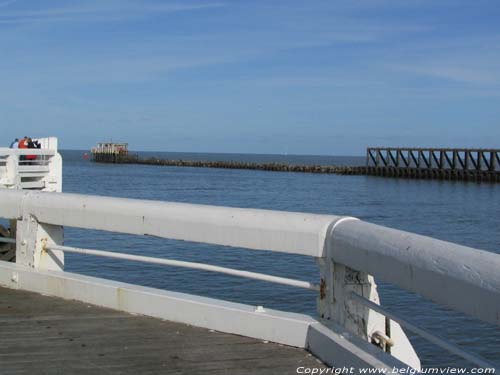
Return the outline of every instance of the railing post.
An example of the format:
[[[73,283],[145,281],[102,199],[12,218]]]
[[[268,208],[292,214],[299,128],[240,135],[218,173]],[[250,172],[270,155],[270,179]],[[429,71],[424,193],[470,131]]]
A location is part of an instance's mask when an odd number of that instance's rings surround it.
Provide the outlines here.
[[[1,181],[2,185],[8,188],[15,188],[13,189],[19,188],[20,184],[20,179],[18,171],[19,161],[19,157],[15,154],[10,154],[6,159],[6,172]]]
[[[52,156],[50,157],[48,165],[49,169],[49,173],[45,178],[45,186],[44,190],[54,192],[62,192],[62,156],[57,152]]]
[[[363,296],[376,304],[380,303],[377,290],[377,286],[373,277],[364,272],[354,270],[342,264],[335,262],[332,256],[333,255],[332,240],[328,238],[325,245],[325,257],[317,259],[320,270],[320,294],[318,298],[318,312],[320,317],[333,322],[344,328],[348,331],[371,342],[372,341],[371,334],[376,331],[385,332],[385,322],[384,317],[380,316],[364,306],[352,300],[351,294],[355,293]],[[329,233],[334,233],[332,229]]]
[[[22,219],[18,221],[16,237],[16,263],[32,268],[43,270],[64,270],[64,254],[60,251],[45,251],[45,245],[52,244],[63,245],[63,227],[61,226],[39,223],[34,216],[28,213],[23,215]]]
[[[341,230],[342,226],[336,229],[340,223],[356,219],[350,218],[344,218],[332,225],[327,234],[322,258],[318,259],[320,271],[320,294],[318,298],[318,310],[322,323],[334,329],[339,326],[348,332],[375,345],[384,351],[389,353],[396,358],[416,368],[420,368],[420,363],[418,357],[400,325],[355,300],[352,294],[361,296],[377,305],[381,305],[374,277],[365,272],[355,270],[345,265],[335,261],[334,254],[338,254],[340,249],[335,249],[334,232]]]
[[[324,264],[320,266],[322,276],[320,296],[318,302],[318,312],[323,319],[329,320],[339,325],[355,335],[372,342],[371,332],[378,331],[384,332],[385,323],[376,329],[373,328],[376,324],[373,318],[375,314],[364,306],[352,300],[351,293],[359,294],[372,301],[379,304],[379,299],[375,282],[373,277],[363,272],[357,271],[338,263],[331,261],[325,260]]]

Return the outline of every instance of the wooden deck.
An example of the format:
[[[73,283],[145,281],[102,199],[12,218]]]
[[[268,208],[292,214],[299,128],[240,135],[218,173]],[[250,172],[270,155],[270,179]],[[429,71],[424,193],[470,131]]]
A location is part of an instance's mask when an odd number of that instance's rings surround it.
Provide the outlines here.
[[[298,366],[315,367],[325,367],[318,360],[303,350],[239,336],[221,333],[142,316],[135,316],[125,313],[58,298],[43,296],[34,293],[0,288],[0,371],[2,375],[15,374],[175,374],[295,374]]]

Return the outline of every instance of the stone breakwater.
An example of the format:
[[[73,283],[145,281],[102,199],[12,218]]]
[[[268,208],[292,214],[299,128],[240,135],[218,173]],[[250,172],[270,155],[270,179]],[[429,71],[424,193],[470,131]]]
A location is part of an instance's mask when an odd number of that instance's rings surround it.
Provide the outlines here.
[[[214,168],[231,169],[261,170],[263,171],[286,172],[315,173],[332,174],[360,174],[360,167],[340,166],[303,165],[293,165],[278,163],[257,163],[233,161],[204,161],[182,160],[173,160],[153,158],[143,159],[138,158],[132,162],[136,164],[170,166],[183,167]]]
[[[384,167],[376,166],[345,166],[323,165],[294,165],[279,163],[259,163],[235,161],[208,161],[186,160],[178,160],[162,159],[153,157],[147,158],[141,158],[129,155],[125,157],[116,158],[112,160],[102,160],[93,159],[97,162],[108,162],[124,164],[134,164],[179,167],[213,168],[230,169],[241,169],[280,172],[312,173],[321,174],[356,175],[368,175],[386,177],[414,179],[432,179],[462,181],[481,182],[500,182],[500,172],[496,171],[462,170],[457,170],[433,168],[426,168],[398,167],[388,166]]]

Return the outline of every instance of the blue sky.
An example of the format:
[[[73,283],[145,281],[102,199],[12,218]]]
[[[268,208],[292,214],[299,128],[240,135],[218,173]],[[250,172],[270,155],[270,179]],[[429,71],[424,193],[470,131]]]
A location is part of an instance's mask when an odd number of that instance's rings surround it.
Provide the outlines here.
[[[299,1],[146,1],[108,0],[68,1],[0,0],[0,127],[6,144],[15,136],[59,136],[62,148],[85,149],[102,140],[128,141],[134,150],[352,155],[363,154],[367,145],[401,146],[500,147],[500,3],[496,1],[401,0]]]

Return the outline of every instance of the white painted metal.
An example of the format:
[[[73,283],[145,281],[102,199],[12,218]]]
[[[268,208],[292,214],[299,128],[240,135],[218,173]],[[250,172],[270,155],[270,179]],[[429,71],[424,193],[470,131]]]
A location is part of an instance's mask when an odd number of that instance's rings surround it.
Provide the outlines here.
[[[66,246],[50,245],[44,247],[50,252],[54,251],[67,252],[95,256],[128,260],[140,262],[195,269],[226,274],[241,277],[259,280],[311,290],[318,291],[320,287],[309,282],[298,280],[274,276],[260,273],[246,271],[206,264],[168,259],[143,256],[91,249],[78,248]]]
[[[261,250],[272,250],[314,256],[324,256],[324,247],[326,234],[340,218],[334,216],[316,215],[259,210],[252,210],[123,199],[65,194],[51,194],[36,192],[16,192],[10,191],[0,195],[0,203],[5,202],[5,211],[24,217],[31,215],[41,223],[57,226],[65,225],[93,229],[97,229],[137,234],[146,234],[169,238],[243,247]],[[409,344],[408,353],[415,353],[406,338],[400,341],[401,348]],[[410,355],[407,363],[418,368],[420,363]],[[16,204],[21,205],[21,212],[16,212]]]
[[[42,149],[20,149],[0,148],[0,187],[15,189],[33,189],[58,192],[62,191],[62,159],[57,150],[57,138],[53,137],[36,139],[40,142]],[[37,160],[22,160],[21,156],[27,155],[37,155]]]
[[[308,333],[307,339],[308,343],[307,348],[317,357],[337,369],[341,369],[348,368],[342,373],[360,374],[359,369],[366,371],[370,368],[375,368],[380,369],[380,373],[391,374],[394,369],[401,369],[406,370],[406,373],[410,373],[408,366],[406,363],[393,356],[387,354],[378,348],[339,326],[328,322],[328,324],[311,324]],[[349,372],[352,366],[354,368],[354,372]]]
[[[38,271],[16,264],[0,261],[0,285],[84,302],[136,314],[145,315],[167,320],[283,344],[308,349],[329,365],[334,366],[344,365],[356,368],[376,367],[390,369],[395,368],[406,368],[406,364],[387,354],[365,341],[337,327],[333,329],[326,328],[322,323],[306,315],[259,308],[247,305],[134,285],[59,271]]]
[[[34,260],[34,267],[38,269],[47,270],[64,270],[64,252],[58,249],[54,249],[49,252],[43,250],[51,246],[55,247],[63,244],[64,237],[63,232],[63,227],[44,223],[40,223],[38,226],[36,236],[36,244]]]
[[[25,215],[17,222],[16,239],[16,263],[29,267],[35,267],[35,254],[37,247],[37,239],[38,223],[33,215]]]
[[[320,268],[321,281],[325,281],[326,287],[323,294],[318,297],[318,309],[321,316],[332,321],[346,330],[373,343],[379,342],[376,332],[386,332],[386,321],[385,316],[352,301],[350,293],[355,292],[364,296],[374,303],[381,304],[374,277],[363,271],[358,271],[338,262],[334,256],[331,238],[335,235],[335,231],[343,223],[360,220],[353,218],[342,218],[330,227],[325,246],[326,256],[318,261]],[[390,326],[390,331],[395,343],[391,349],[392,355],[413,368],[420,370],[421,366],[419,358],[408,338],[401,327],[397,322],[391,321]],[[382,345],[381,350],[386,349]]]
[[[17,218],[24,212],[32,214],[39,222],[51,224],[151,236],[261,250],[269,250],[317,257],[322,256],[327,231],[340,217],[334,216],[252,209],[247,209],[130,199],[71,194],[57,194],[38,192],[16,191],[1,192],[0,197],[0,216],[8,218]]]
[[[4,164],[2,168],[0,168],[0,186],[8,188],[17,188],[20,184],[20,177],[18,171],[19,159],[18,155],[9,153],[5,155],[0,148],[0,155],[4,161]]]
[[[324,245],[328,228],[333,227],[340,218],[336,216],[318,215],[173,203],[68,194],[58,194],[7,190],[0,193],[0,216],[7,218],[19,218],[23,212],[32,214],[42,223],[147,235],[184,240],[316,256],[323,256],[324,251],[320,244]],[[356,220],[344,220],[327,236],[332,248],[332,260],[356,270],[361,270],[412,291],[417,292],[436,301],[495,324],[500,324],[500,255],[366,223]]]
[[[30,192],[20,190],[8,189],[4,189],[0,188],[0,217],[7,219],[22,219],[22,213],[23,203],[25,196]]]
[[[359,221],[345,221],[336,226],[335,233],[328,238],[332,243],[332,256],[335,261],[356,270],[362,270],[376,277],[422,295],[427,298],[490,323],[500,325],[500,255],[422,236]]]
[[[419,335],[438,346],[443,348],[452,353],[467,360],[476,365],[485,368],[492,368],[496,367],[479,356],[470,353],[463,350],[457,346],[445,340],[426,330],[416,326],[407,320],[392,313],[378,305],[359,295],[354,293],[351,294],[352,299],[366,306],[375,311],[388,317],[392,320],[397,322],[405,327],[409,330]]]
[[[16,149],[4,148],[0,148],[2,156],[3,155],[27,155],[48,156],[53,156],[56,154],[57,150],[51,149]]]

